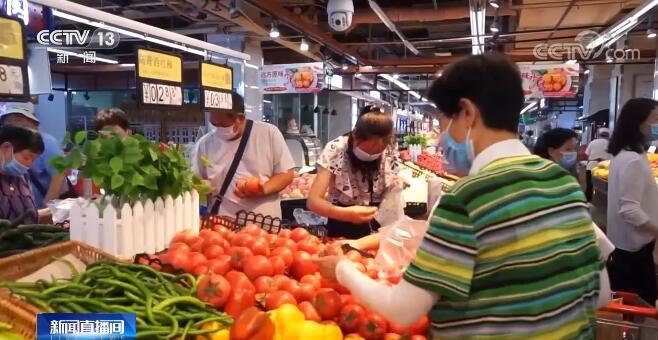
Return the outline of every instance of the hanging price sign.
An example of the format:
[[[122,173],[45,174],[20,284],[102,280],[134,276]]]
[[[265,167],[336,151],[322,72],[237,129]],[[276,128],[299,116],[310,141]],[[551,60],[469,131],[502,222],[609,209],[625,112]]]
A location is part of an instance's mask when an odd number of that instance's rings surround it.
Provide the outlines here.
[[[137,91],[139,95],[139,105],[146,107],[175,108],[182,107],[183,103],[182,76],[182,61],[181,57],[176,55],[159,51],[143,48],[137,48],[136,77]]]
[[[0,49],[0,101],[25,101],[29,100],[29,89],[25,48],[24,28],[22,20],[0,16]]]
[[[214,111],[233,111],[232,97],[233,79],[233,70],[229,67],[208,62],[201,62],[199,66],[200,71],[201,101],[203,110]]]

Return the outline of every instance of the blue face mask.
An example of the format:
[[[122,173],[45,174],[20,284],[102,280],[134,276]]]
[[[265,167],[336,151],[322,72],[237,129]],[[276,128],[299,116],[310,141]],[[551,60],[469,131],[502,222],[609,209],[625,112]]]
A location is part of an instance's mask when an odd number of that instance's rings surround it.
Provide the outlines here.
[[[13,155],[13,149],[11,152],[12,156],[12,160],[9,162],[4,164],[2,168],[4,173],[10,176],[17,177],[23,176],[27,174],[28,173],[29,167],[23,165],[16,160]]]
[[[439,143],[443,154],[442,161],[444,169],[449,173],[454,174],[467,174],[472,166],[473,153],[472,146],[472,142],[470,139],[470,134],[471,130],[468,131],[465,142],[459,143],[450,135],[449,128],[453,122],[451,120],[446,130],[441,135]]]
[[[559,164],[566,169],[571,169],[575,166],[577,159],[577,154],[574,150],[574,152],[564,152],[563,155],[562,159],[560,159]]]
[[[651,140],[653,141],[658,140],[658,124],[652,124],[651,127]]]

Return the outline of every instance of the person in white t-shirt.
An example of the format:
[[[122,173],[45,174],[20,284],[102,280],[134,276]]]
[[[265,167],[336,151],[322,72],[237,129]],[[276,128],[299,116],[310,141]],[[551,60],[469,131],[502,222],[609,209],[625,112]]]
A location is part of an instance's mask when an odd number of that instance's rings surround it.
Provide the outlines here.
[[[281,211],[279,193],[292,182],[294,175],[293,170],[295,163],[281,133],[276,126],[267,123],[254,121],[244,153],[234,176],[229,179],[230,183],[219,208],[219,215],[234,216],[240,210],[251,211],[274,217],[281,217]],[[248,121],[244,113],[244,99],[239,95],[233,92],[232,97],[233,108],[232,112],[210,112],[210,123],[216,128],[200,138],[197,143],[192,163],[193,170],[204,179],[210,182],[214,195],[218,194],[227,176],[228,171],[237,151]],[[241,178],[258,177],[262,184],[259,193],[245,194],[236,190],[236,182]],[[208,203],[212,207],[214,199]]]
[[[591,180],[592,178],[591,170],[597,166],[599,162],[612,159],[612,155],[608,151],[608,147],[610,135],[610,130],[604,127],[598,128],[598,138],[597,138],[590,142],[586,149],[585,153],[589,159],[586,168],[586,179],[587,183],[586,190],[586,196],[588,201],[590,201],[592,197],[593,189]]]

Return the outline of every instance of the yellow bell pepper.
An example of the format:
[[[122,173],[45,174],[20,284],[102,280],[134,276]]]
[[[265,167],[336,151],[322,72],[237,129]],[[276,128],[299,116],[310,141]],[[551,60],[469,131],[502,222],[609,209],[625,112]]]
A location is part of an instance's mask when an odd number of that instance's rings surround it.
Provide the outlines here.
[[[295,306],[291,304],[284,304],[278,308],[269,312],[271,320],[274,322],[276,328],[275,339],[273,340],[285,340],[284,335],[288,327],[293,324],[297,322],[304,321],[305,318],[303,313]]]
[[[339,327],[335,324],[321,324],[313,321],[305,320],[288,326],[282,340],[343,340],[343,335]]]
[[[218,322],[214,322],[206,323],[200,328],[205,329],[219,329],[219,330],[215,332],[203,335],[197,335],[195,339],[198,340],[229,340],[229,328],[220,329],[221,326]]]

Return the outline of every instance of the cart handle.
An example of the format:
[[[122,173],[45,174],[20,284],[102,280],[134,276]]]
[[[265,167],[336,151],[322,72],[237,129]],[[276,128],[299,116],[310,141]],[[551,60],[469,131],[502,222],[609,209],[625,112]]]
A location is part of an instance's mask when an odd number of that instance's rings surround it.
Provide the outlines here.
[[[658,313],[655,308],[644,307],[632,306],[614,302],[610,302],[604,307],[600,309],[603,311],[618,313],[637,315],[658,319]]]

